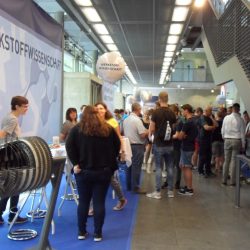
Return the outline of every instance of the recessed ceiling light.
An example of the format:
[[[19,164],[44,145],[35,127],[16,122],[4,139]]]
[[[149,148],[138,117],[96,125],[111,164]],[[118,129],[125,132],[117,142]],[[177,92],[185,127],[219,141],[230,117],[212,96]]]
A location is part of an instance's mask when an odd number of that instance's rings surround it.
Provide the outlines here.
[[[109,33],[107,29],[104,24],[94,24],[93,26],[97,33],[101,35],[108,35]]]
[[[174,52],[172,51],[166,51],[165,53],[165,57],[172,57],[174,54]]]
[[[195,0],[194,6],[200,8],[198,7],[202,7],[204,5],[205,1],[206,0]]]
[[[102,21],[99,15],[95,9],[96,8],[91,7],[87,7],[85,8],[81,8],[81,9],[83,13],[90,22],[100,22]]]
[[[190,5],[192,2],[192,0],[176,0],[175,4],[178,5]]]
[[[168,44],[166,47],[166,51],[175,51],[176,47],[176,45],[172,44]]]
[[[92,6],[92,2],[89,0],[75,0],[76,3],[81,6],[89,6],[87,7]]]
[[[169,34],[172,35],[180,35],[182,31],[183,25],[184,24],[171,24],[170,27]]]
[[[187,7],[175,7],[173,12],[172,21],[178,22],[182,22],[185,21],[188,14],[189,8]]]
[[[109,35],[101,35],[100,37],[104,43],[114,43],[114,42],[111,36]]]
[[[179,36],[171,35],[169,37],[168,35],[167,43],[170,44],[177,44],[179,39]]]
[[[106,45],[109,50],[112,51],[117,51],[118,49],[116,45],[114,44],[108,44]]]

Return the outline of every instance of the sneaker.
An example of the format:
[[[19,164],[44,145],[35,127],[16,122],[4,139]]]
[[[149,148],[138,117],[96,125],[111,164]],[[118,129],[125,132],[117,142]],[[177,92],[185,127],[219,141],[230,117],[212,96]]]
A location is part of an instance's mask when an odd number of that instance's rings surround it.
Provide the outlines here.
[[[78,234],[78,240],[85,240],[88,235],[88,232],[83,232],[79,231]]]
[[[26,217],[23,218],[23,217],[18,216],[15,222],[15,224],[19,224],[26,223],[28,220],[28,218]],[[11,224],[13,219],[15,218],[9,218],[8,220],[8,224]]]
[[[123,199],[119,201],[118,202],[117,204],[114,208],[113,206],[113,210],[118,211],[122,210],[126,205],[127,203],[127,199]]]
[[[226,187],[227,185],[227,183],[226,182],[222,182],[221,185],[222,187]]]
[[[166,171],[162,171],[162,178],[166,178],[167,176],[167,175]]]
[[[174,198],[174,192],[171,190],[169,190],[168,193],[168,198]]]
[[[95,242],[99,242],[102,241],[102,234],[94,234],[94,240]]]
[[[156,191],[151,193],[146,194],[146,195],[148,198],[161,199],[161,193]]]
[[[178,191],[179,194],[188,196],[192,196],[194,192],[193,193],[193,189],[190,189],[186,187],[182,188]]]
[[[3,225],[4,223],[4,218],[3,220],[2,216],[0,216],[0,225]]]

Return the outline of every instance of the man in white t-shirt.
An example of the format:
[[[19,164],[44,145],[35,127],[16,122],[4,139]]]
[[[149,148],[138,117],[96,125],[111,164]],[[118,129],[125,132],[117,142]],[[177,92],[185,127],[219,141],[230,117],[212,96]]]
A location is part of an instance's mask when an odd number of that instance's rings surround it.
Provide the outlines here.
[[[7,141],[11,140],[12,138],[16,138],[20,136],[21,130],[18,121],[18,117],[26,114],[26,113],[28,109],[28,99],[22,96],[16,96],[12,98],[11,103],[11,112],[4,117],[1,124],[0,137],[2,139],[6,138]],[[14,218],[16,213],[18,210],[17,206],[18,204],[19,199],[19,195],[15,195],[17,196],[7,197],[5,198],[0,200],[0,225],[4,224],[4,220],[3,220],[2,216],[6,208],[7,203],[10,198],[10,209],[8,223],[10,224]],[[15,223],[23,223],[27,222],[27,218],[23,218],[19,216],[18,216]]]

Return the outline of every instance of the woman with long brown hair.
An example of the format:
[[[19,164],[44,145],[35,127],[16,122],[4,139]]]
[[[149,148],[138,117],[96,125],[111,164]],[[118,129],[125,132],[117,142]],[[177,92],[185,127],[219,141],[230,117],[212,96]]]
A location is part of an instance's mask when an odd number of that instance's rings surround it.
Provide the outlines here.
[[[120,146],[120,140],[113,128],[100,118],[95,107],[91,106],[87,106],[84,111],[81,121],[76,126],[72,128],[66,142],[66,148],[68,156],[74,167],[73,168],[76,180],[79,197],[79,204],[77,209],[78,221],[78,239],[82,240],[86,238],[87,234],[86,226],[91,198],[93,198],[94,216],[94,241],[102,241],[102,228],[104,223],[105,213],[105,200],[111,177],[117,168],[117,158],[119,154]]]
[[[106,104],[102,102],[99,102],[95,104],[96,109],[97,108],[100,118],[107,122],[109,125],[113,127],[121,141],[121,150],[120,150],[122,160],[125,156],[124,155],[124,151],[122,148],[122,143],[120,131],[118,122],[116,120],[108,109]],[[115,193],[118,198],[118,203],[113,208],[114,211],[119,211],[123,209],[126,205],[127,204],[127,200],[124,195],[121,185],[118,179],[113,175],[111,178],[111,185]]]

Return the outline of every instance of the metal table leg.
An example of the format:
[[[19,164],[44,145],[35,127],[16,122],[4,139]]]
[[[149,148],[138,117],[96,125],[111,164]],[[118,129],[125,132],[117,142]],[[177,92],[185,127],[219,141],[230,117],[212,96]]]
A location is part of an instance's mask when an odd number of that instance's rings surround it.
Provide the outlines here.
[[[65,157],[58,157],[53,159],[52,173],[51,177],[52,189],[52,193],[51,195],[48,209],[43,226],[40,238],[37,246],[30,248],[30,250],[52,250],[48,237],[51,223],[53,216],[57,198],[60,186],[62,176],[65,162]]]
[[[236,182],[235,197],[235,205],[238,209],[240,206],[240,160],[241,159],[237,158],[236,163]]]

